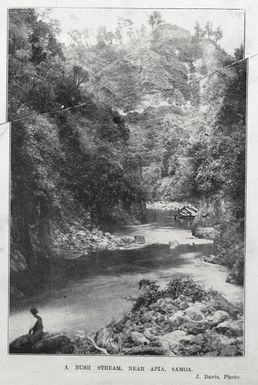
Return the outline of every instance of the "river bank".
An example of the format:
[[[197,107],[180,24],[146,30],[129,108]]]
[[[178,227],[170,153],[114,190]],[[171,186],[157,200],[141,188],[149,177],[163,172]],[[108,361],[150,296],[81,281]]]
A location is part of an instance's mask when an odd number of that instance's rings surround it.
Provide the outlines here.
[[[95,348],[105,349],[106,354],[189,356],[193,355],[208,356],[235,356],[243,354],[243,315],[241,307],[230,303],[220,294],[213,290],[205,290],[189,278],[171,280],[165,289],[161,289],[156,281],[141,281],[139,287],[144,290],[139,296],[133,299],[134,303],[132,310],[117,322],[113,322],[98,331],[94,336]]]
[[[141,236],[145,238],[145,244],[138,244],[139,248],[130,247],[118,250],[103,250],[73,259],[69,258],[64,260],[65,272],[61,277],[60,267],[51,273],[55,278],[54,283],[49,278],[47,289],[26,298],[22,298],[11,308],[9,335],[10,341],[25,333],[31,324],[31,316],[28,310],[34,306],[38,307],[43,317],[46,330],[50,333],[63,333],[73,340],[80,338],[85,339],[88,334],[95,332],[111,322],[122,318],[131,309],[131,303],[126,299],[130,296],[136,297],[138,293],[138,282],[144,279],[157,280],[164,288],[172,278],[189,277],[206,289],[213,288],[222,292],[229,302],[236,303],[243,302],[243,288],[226,282],[228,272],[226,267],[205,262],[205,258],[213,253],[212,241],[197,238],[192,236],[190,227],[186,224],[176,223],[170,220],[170,224],[163,225],[159,216],[161,222],[142,225],[120,227],[112,230],[112,236],[120,238],[126,236],[132,240],[136,236]],[[163,221],[168,220],[163,217]]]
[[[189,205],[189,202],[183,201],[177,202],[179,201],[155,201],[153,202],[147,202],[146,207],[149,211],[149,209],[154,210],[168,211],[172,210],[176,211],[184,206]]]
[[[236,356],[243,355],[243,314],[241,305],[235,305],[231,303],[215,290],[205,290],[189,278],[171,280],[162,290],[156,281],[146,280],[140,281],[139,286],[143,293],[131,299],[134,305],[118,321],[114,320],[94,333],[88,333],[83,336],[68,337],[59,333],[52,335],[45,333],[42,340],[32,346],[28,343],[28,339],[26,335],[14,340],[10,345],[10,353],[43,353],[50,354],[59,353],[121,355],[155,355],[178,356]]]
[[[31,297],[32,293],[38,293],[55,281],[58,282],[62,276],[65,269],[65,261],[76,260],[83,256],[88,256],[106,250],[120,250],[133,248],[134,249],[140,248],[144,245],[145,241],[143,237],[136,237],[124,235],[120,236],[96,228],[90,229],[84,227],[78,222],[73,225],[69,226],[69,231],[64,232],[59,228],[55,227],[52,234],[53,244],[52,257],[43,259],[33,266],[25,266],[21,268],[15,264],[15,258],[11,259],[11,280],[10,293],[12,300],[11,302],[15,304],[23,298],[27,298]],[[31,276],[37,277],[31,281]],[[43,266],[43,271],[41,270]]]

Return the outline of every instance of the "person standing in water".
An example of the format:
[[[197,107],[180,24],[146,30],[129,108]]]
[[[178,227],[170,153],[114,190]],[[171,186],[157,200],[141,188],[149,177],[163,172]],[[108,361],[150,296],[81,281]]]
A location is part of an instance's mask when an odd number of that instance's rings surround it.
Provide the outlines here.
[[[43,336],[43,323],[42,318],[38,315],[38,311],[35,307],[30,309],[31,314],[37,319],[37,320],[33,327],[29,330],[30,340],[31,344],[33,344],[39,341]]]

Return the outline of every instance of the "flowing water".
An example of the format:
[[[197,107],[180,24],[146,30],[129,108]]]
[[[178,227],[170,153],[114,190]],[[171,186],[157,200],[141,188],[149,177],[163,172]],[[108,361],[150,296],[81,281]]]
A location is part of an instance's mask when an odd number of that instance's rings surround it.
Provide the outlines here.
[[[156,279],[162,287],[174,277],[190,277],[206,288],[212,287],[223,293],[226,298],[232,302],[243,302],[243,288],[225,282],[227,271],[225,267],[204,262],[203,257],[212,253],[212,241],[196,239],[191,234],[191,223],[178,224],[174,221],[172,213],[167,212],[166,214],[154,210],[148,212],[148,224],[144,225],[108,229],[112,232],[123,235],[141,235],[145,237],[147,246],[143,248],[126,250],[105,251],[82,258],[81,262],[69,261],[66,276],[58,286],[50,288],[40,295],[23,301],[11,311],[9,326],[9,341],[23,334],[27,333],[34,320],[28,310],[35,305],[39,310],[44,322],[45,331],[65,333],[70,336],[81,335],[97,330],[109,323],[113,319],[119,319],[130,308],[131,304],[127,297],[138,295],[138,282],[142,279]]]

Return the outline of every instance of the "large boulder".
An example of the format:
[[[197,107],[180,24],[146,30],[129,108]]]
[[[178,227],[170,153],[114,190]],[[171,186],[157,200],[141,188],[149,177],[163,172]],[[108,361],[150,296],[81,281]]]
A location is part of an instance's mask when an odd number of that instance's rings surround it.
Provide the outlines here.
[[[186,316],[195,321],[199,321],[203,320],[203,316],[204,316],[202,307],[196,303],[192,305],[185,309],[184,313],[185,315]]]
[[[43,337],[42,339],[32,346],[32,353],[41,353],[52,354],[56,353],[69,354],[73,353],[74,349],[70,339],[66,336],[61,334],[55,334],[53,335],[46,333]]]
[[[146,338],[150,341],[153,341],[157,339],[156,335],[153,333],[153,329],[151,328],[147,328],[143,331],[145,332],[143,333]]]
[[[227,320],[223,322],[218,324],[216,327],[216,332],[224,334],[229,337],[233,337],[242,336],[243,334],[243,325],[241,321],[242,320],[231,321],[233,320]]]
[[[131,338],[135,344],[136,343],[138,345],[145,345],[149,343],[149,341],[145,336],[144,334],[136,331],[132,331],[134,332],[131,332]]]
[[[177,305],[172,303],[168,303],[166,306],[166,312],[171,313],[177,312],[179,308],[178,307]]]
[[[124,349],[123,353],[126,355],[154,355],[171,356],[175,356],[175,354],[170,351],[170,350],[166,348],[161,346],[156,346],[142,345],[140,346],[136,346],[129,349]]]
[[[10,343],[9,348],[9,352],[12,353],[31,353],[31,347],[32,349],[31,343],[30,343],[28,334],[27,334],[19,337]]]
[[[105,327],[101,329],[96,333],[95,339],[96,345],[102,348],[105,348],[109,339],[113,337],[113,332],[111,327]]]
[[[208,330],[212,328],[213,324],[209,322],[205,321],[190,321],[192,322],[186,321],[180,327],[180,329],[182,329],[186,331],[190,334],[196,335],[205,333]]]
[[[179,244],[180,243],[176,240],[172,240],[174,241],[169,241],[169,245],[170,249],[175,249]]]
[[[188,302],[184,301],[182,301],[179,306],[180,311],[181,310],[184,310],[188,308],[189,306]]]
[[[220,356],[239,356],[243,354],[241,349],[236,345],[234,344],[229,344],[231,345],[224,346],[220,352]]]
[[[171,324],[171,326],[175,327],[181,325],[184,321],[184,315],[183,311],[180,310],[176,312],[170,317],[169,316],[169,321]]]
[[[54,334],[44,333],[42,339],[35,343],[36,344],[31,344],[29,335],[25,335],[21,336],[10,343],[9,348],[9,353],[25,353],[46,354],[59,354],[57,353],[68,354],[73,353],[74,347],[71,341],[67,336],[60,334]]]
[[[142,322],[148,322],[152,321],[153,317],[154,319],[155,313],[152,309],[151,311],[146,311],[148,312],[143,313],[141,319],[142,317]]]
[[[192,301],[191,297],[181,294],[176,298],[175,302],[177,303],[181,303],[182,301],[191,302],[192,302]]]
[[[99,348],[98,349],[103,352],[106,350],[109,353],[115,354],[119,352],[121,347],[122,339],[122,337],[117,334],[114,333],[111,326],[109,326],[101,329],[97,332],[94,338],[95,348]]]
[[[212,322],[215,325],[217,325],[222,322],[229,319],[229,316],[227,312],[221,310],[217,310],[211,315],[207,317],[207,320]]]
[[[185,342],[189,342],[190,340],[190,338],[185,331],[179,330],[178,330],[173,331],[173,332],[165,334],[159,338],[159,342],[161,343],[161,346],[165,348],[170,350],[175,353],[182,347],[182,343]]]

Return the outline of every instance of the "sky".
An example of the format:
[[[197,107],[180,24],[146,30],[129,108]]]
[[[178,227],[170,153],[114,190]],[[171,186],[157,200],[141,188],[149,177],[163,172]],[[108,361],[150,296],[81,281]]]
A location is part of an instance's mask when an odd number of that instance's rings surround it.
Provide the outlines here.
[[[191,9],[158,9],[164,21],[171,24],[175,24],[193,33],[196,20],[203,26],[210,20],[213,24],[214,28],[221,26],[224,35],[219,44],[229,53],[233,54],[234,50],[244,42],[244,10],[229,10]],[[105,26],[108,31],[115,31],[117,23],[119,17],[128,18],[132,20],[136,29],[140,28],[141,24],[148,25],[147,21],[149,16],[153,11],[152,9],[106,9],[74,8],[51,8],[51,18],[57,19],[60,23],[61,32],[58,39],[65,43],[69,43],[69,37],[68,32],[74,29],[80,30],[89,29],[95,32],[100,25]]]

